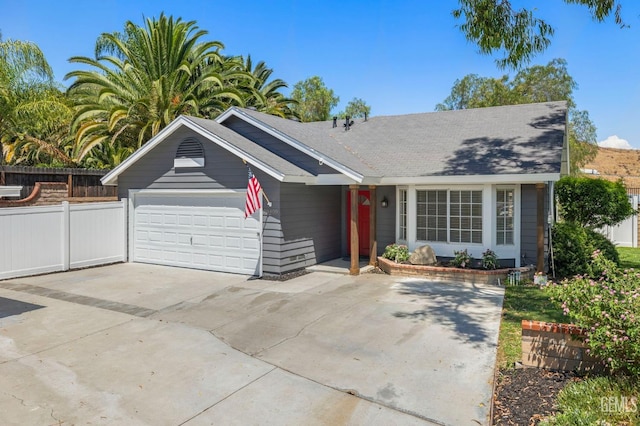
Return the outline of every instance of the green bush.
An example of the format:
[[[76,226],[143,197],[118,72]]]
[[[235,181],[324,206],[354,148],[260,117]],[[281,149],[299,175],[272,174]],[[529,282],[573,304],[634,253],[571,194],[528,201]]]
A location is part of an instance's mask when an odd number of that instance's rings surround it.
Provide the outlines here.
[[[584,328],[587,332],[586,342],[592,355],[602,360],[613,372],[622,372],[640,377],[640,273],[632,269],[628,270],[620,269],[600,252],[596,251],[588,265],[589,275],[579,275],[563,281],[559,284],[550,284],[545,288],[553,301],[563,309],[564,314],[569,316],[577,326]]]
[[[483,269],[490,270],[495,270],[500,266],[498,258],[495,252],[488,248],[482,255],[481,264]]]
[[[392,260],[398,263],[404,262],[408,260],[410,256],[408,248],[406,245],[403,245],[394,243],[386,246],[382,257],[387,259]]]
[[[562,217],[567,221],[577,223],[589,228],[599,228],[605,225],[614,225],[633,215],[634,211],[629,201],[625,187],[622,181],[612,182],[600,178],[596,179],[585,177],[565,176],[556,183],[555,190]]]
[[[470,266],[473,259],[468,253],[467,249],[458,251],[454,251],[454,258],[450,262],[454,267],[465,268]]]
[[[570,277],[575,275],[588,273],[588,266],[593,252],[599,250],[608,259],[619,265],[619,256],[614,244],[601,234],[588,228],[585,228],[577,224],[569,222],[560,222],[555,224],[552,230],[553,258],[556,275],[562,277]]]

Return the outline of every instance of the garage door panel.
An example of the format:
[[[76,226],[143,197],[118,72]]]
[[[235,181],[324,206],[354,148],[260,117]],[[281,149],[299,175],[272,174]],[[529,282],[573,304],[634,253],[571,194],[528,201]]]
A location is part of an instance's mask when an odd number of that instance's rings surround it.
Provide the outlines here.
[[[203,197],[180,197],[137,195],[135,199],[134,220],[134,247],[133,260],[139,262],[155,263],[253,275],[259,272],[260,253],[259,222],[254,217],[244,219],[244,196],[210,195]]]

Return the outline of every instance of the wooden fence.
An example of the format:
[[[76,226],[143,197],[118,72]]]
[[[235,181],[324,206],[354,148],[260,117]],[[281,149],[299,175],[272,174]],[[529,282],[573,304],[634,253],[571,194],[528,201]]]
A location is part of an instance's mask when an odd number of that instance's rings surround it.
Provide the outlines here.
[[[17,185],[23,187],[20,198],[24,198],[31,194],[36,182],[52,182],[67,183],[68,187],[68,197],[110,197],[117,196],[117,186],[102,186],[100,180],[109,170],[96,170],[69,168],[48,168],[13,166],[0,166],[0,167],[0,185]]]

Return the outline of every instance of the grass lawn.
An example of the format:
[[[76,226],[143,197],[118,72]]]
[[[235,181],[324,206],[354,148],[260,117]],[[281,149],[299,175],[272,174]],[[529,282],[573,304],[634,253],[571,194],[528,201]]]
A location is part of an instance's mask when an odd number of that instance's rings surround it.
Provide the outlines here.
[[[520,361],[522,356],[521,343],[521,323],[522,319],[550,322],[567,322],[567,318],[563,315],[562,310],[555,306],[543,290],[536,286],[507,286],[505,290],[497,358],[497,368],[513,368],[516,361]]]
[[[640,269],[640,248],[620,247],[616,247],[620,257],[620,266],[623,268],[631,268]]]
[[[521,320],[525,319],[552,322],[569,322],[569,318],[565,317],[562,313],[549,299],[544,291],[535,286],[510,286],[505,288],[505,293],[499,339],[497,362],[497,368],[513,368],[515,362],[521,360],[522,353],[521,348]],[[621,267],[640,269],[640,248],[617,247],[621,262]]]

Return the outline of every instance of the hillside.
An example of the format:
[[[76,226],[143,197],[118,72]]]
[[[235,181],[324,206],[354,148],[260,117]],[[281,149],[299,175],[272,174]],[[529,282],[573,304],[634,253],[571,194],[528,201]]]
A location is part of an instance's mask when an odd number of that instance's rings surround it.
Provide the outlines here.
[[[595,159],[584,166],[584,169],[592,169],[597,171],[600,177],[610,180],[616,180],[622,177],[627,188],[640,188],[640,150],[619,149],[611,148],[599,148],[598,153]]]

